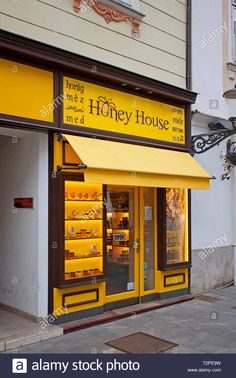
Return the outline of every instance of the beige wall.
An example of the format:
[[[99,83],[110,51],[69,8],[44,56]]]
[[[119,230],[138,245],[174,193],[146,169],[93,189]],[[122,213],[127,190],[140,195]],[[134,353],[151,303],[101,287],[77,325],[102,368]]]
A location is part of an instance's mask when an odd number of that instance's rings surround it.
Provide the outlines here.
[[[137,73],[149,77],[181,87],[185,87],[186,79],[186,0],[140,0],[140,12],[145,14],[141,27],[141,35],[139,39],[131,37],[131,26],[129,22],[111,23],[107,24],[103,18],[90,8],[86,12],[78,14],[73,12],[73,0],[0,0],[0,23],[2,29],[60,48]]]

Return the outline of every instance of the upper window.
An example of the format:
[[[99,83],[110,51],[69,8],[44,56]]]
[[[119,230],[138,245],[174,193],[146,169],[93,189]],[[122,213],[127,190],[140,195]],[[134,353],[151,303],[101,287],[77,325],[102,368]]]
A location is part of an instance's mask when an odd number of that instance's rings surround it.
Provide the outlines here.
[[[232,59],[235,64],[236,62],[236,0],[233,0],[232,3],[233,4],[232,11]]]
[[[130,6],[132,6],[132,0],[120,0],[122,4],[123,3],[124,3]]]
[[[139,0],[111,0],[111,1],[121,5],[127,6],[133,9],[138,11],[139,9]]]

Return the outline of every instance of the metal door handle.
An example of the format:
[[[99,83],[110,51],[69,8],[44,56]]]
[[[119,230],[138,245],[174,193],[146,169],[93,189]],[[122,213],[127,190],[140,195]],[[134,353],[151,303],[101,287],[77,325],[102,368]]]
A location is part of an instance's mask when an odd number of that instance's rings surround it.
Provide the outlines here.
[[[137,241],[134,241],[133,246],[134,249],[139,249],[140,244],[139,240],[135,240]]]

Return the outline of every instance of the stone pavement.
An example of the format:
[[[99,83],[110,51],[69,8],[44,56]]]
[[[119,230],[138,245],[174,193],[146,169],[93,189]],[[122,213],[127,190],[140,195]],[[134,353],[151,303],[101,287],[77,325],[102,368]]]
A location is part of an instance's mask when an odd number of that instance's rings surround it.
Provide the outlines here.
[[[48,325],[45,329],[41,329],[40,325],[33,321],[22,317],[13,313],[0,309],[0,351],[13,350],[23,345],[35,343],[40,341],[45,340],[59,336],[63,334],[62,328],[57,326],[52,325]]]
[[[228,288],[212,292],[207,295],[221,299],[215,303],[210,303],[195,299],[190,301],[163,308],[138,315],[133,314],[131,317],[105,324],[67,334],[47,341],[40,342],[26,346],[17,349],[17,353],[122,353],[103,344],[107,341],[140,331],[177,343],[180,346],[169,350],[165,353],[236,353],[236,291],[236,287],[232,286]]]

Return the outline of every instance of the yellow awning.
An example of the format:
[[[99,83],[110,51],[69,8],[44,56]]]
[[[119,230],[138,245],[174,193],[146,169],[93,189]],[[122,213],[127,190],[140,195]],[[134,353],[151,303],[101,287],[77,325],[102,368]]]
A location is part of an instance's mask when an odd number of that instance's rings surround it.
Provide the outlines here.
[[[84,169],[85,181],[92,183],[100,183],[114,185],[121,185],[170,188],[171,187],[178,188],[203,189],[209,189],[210,186],[209,181],[211,178],[207,173],[192,157],[189,153],[180,152],[123,143],[68,135],[64,134],[65,137],[79,157],[82,163],[87,165],[88,168]]]

